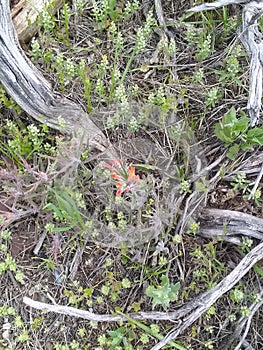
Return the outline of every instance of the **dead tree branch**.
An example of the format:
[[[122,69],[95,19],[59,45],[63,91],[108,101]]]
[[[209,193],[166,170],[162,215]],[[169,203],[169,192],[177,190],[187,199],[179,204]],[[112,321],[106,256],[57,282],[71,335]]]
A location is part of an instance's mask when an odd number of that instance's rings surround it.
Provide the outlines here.
[[[234,270],[212,289],[206,292],[174,311],[170,312],[141,312],[130,314],[129,317],[134,319],[169,320],[176,320],[177,324],[165,338],[151,349],[156,350],[160,349],[170,341],[175,339],[197,319],[224,294],[236,285],[240,280],[254,265],[256,263],[263,258],[263,242],[262,242],[249,252],[236,267]],[[23,302],[27,305],[33,308],[57,313],[90,320],[94,320],[100,322],[105,322],[126,321],[126,318],[121,316],[105,315],[98,315],[85,310],[81,310],[71,307],[54,304],[54,305],[36,301],[24,296]]]
[[[82,109],[79,105],[57,93],[52,90],[50,85],[25,55],[19,44],[18,39],[13,26],[9,5],[9,1],[4,0],[0,0],[0,81],[7,91],[20,106],[25,111],[34,118],[40,122],[45,122],[52,128],[59,129],[58,117],[65,119],[66,126],[65,131],[70,134],[75,134],[82,139],[84,145],[92,147],[109,154],[112,159],[112,151],[107,139],[101,130],[92,122],[87,114]]]
[[[263,5],[262,1],[236,0],[220,0],[213,3],[208,3],[191,8],[189,11],[196,12],[207,10],[211,10],[232,4],[245,4],[242,13],[242,23],[237,32],[238,36],[250,58],[250,79],[249,94],[247,106],[248,112],[249,112],[251,125],[253,126],[258,122],[261,108],[263,71],[263,39],[262,34],[259,29],[258,19],[263,15]]]
[[[242,236],[263,240],[263,219],[255,217],[251,215],[236,211],[216,209],[209,209],[207,208],[202,211],[200,218],[200,234],[205,237],[210,238],[220,238],[227,241],[237,244],[241,243],[241,238]]]

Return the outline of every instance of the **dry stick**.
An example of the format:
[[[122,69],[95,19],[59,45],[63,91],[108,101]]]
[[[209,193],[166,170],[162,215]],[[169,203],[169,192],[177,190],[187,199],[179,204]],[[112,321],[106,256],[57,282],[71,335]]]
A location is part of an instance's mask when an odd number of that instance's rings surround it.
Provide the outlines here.
[[[200,233],[201,235],[211,239],[216,237],[229,241],[231,237],[233,243],[240,244],[240,236],[246,236],[254,238],[259,240],[263,240],[263,219],[255,217],[251,215],[236,211],[206,208],[202,212],[200,219],[201,226],[200,227]]]
[[[247,254],[232,272],[227,276],[215,287],[209,291],[203,294],[195,300],[195,306],[191,313],[183,319],[181,325],[173,327],[172,331],[167,334],[164,339],[154,346],[151,350],[159,350],[164,346],[170,341],[175,339],[185,330],[189,327],[220,298],[224,294],[231,289],[237,284],[240,280],[254,265],[256,263],[263,258],[263,242],[259,244]]]
[[[129,317],[136,319],[147,320],[177,320],[179,326],[174,328],[173,331],[168,334],[161,343],[158,344],[151,350],[155,350],[159,349],[170,341],[175,338],[188,327],[224,294],[234,286],[253,266],[256,263],[263,258],[263,243],[260,243],[244,257],[234,270],[227,276],[216,286],[207,292],[203,293],[199,296],[176,310],[171,312],[141,312],[129,314]],[[23,302],[30,307],[37,309],[81,318],[100,322],[104,322],[127,321],[123,316],[103,315],[95,314],[88,311],[66,306],[58,305],[57,304],[53,305],[33,300],[27,297],[23,297]]]
[[[222,345],[221,349],[227,350],[231,348],[231,344],[235,341],[233,340],[240,338],[241,333],[244,327],[246,326],[245,330],[238,344],[235,348],[234,350],[239,350],[242,344],[244,344],[245,339],[248,333],[251,323],[252,319],[254,315],[263,304],[263,290],[258,296],[262,299],[258,302],[256,302],[251,305],[250,310],[251,314],[247,317],[241,317],[237,323],[237,326],[235,330],[228,340],[227,344],[223,345]]]
[[[59,117],[63,118],[66,124],[65,131],[70,134],[75,134],[82,139],[84,145],[96,148],[106,153],[110,158],[114,157],[113,152],[107,139],[100,129],[94,124],[80,106],[56,92],[52,91],[50,85],[25,55],[19,44],[17,36],[15,32],[11,17],[9,5],[9,1],[5,0],[0,0],[0,81],[7,91],[22,108],[27,113],[40,122],[46,122],[50,127],[60,130]]]
[[[256,192],[262,177],[263,177],[263,162],[262,164],[261,169],[258,175],[254,185],[248,198],[249,200],[254,197],[254,196]]]
[[[211,3],[207,3],[193,7],[187,11],[190,12],[198,12],[207,10],[211,10],[215,9],[232,4],[240,4],[247,3],[251,0],[221,0]]]
[[[263,8],[263,3],[258,3],[254,1],[244,6],[242,17],[242,24],[239,30],[241,35],[239,36],[240,40],[248,53],[251,59],[250,68],[250,81],[249,96],[247,106],[250,115],[251,121],[251,125],[253,126],[258,122],[261,107],[262,91],[263,67],[263,48],[262,33],[259,32],[258,28],[257,17],[261,16]]]
[[[248,341],[244,340],[243,345],[245,348],[245,350],[257,350],[255,348],[250,345]]]
[[[154,2],[155,6],[155,10],[157,17],[159,25],[163,27],[163,29],[169,38],[173,38],[174,36],[172,32],[166,27],[166,21],[165,21],[163,12],[161,0],[155,0]]]
[[[263,44],[262,35],[259,30],[257,20],[262,15],[263,5],[262,1],[236,0],[220,0],[213,3],[208,3],[191,8],[189,11],[196,12],[207,10],[212,10],[224,6],[232,4],[245,4],[242,13],[242,24],[238,30],[239,38],[251,58],[250,69],[250,79],[249,94],[247,106],[250,116],[250,122],[253,127],[258,121],[261,107],[262,89],[263,67]]]

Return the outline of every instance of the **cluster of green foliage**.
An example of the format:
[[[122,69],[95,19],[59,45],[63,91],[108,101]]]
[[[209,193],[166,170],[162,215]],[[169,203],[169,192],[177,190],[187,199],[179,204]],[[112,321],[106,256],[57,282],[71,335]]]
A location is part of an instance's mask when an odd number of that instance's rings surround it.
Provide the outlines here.
[[[224,115],[221,122],[215,124],[215,132],[216,136],[228,146],[230,146],[227,155],[232,161],[235,158],[239,151],[240,150],[244,151],[247,150],[254,150],[255,146],[263,146],[263,126],[257,127],[249,128],[250,120],[241,110],[240,112],[241,118],[238,119],[236,111],[233,107],[228,114]]]

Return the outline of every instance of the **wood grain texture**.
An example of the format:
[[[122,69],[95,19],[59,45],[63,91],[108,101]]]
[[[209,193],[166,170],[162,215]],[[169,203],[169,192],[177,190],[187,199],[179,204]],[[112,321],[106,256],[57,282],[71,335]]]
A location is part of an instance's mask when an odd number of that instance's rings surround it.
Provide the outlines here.
[[[13,25],[8,1],[4,0],[0,0],[0,81],[7,91],[23,110],[40,122],[45,122],[52,128],[59,129],[58,117],[62,117],[66,122],[65,132],[72,135],[77,135],[82,141],[84,145],[92,147],[107,153],[112,157],[114,152],[113,152],[107,139],[101,130],[100,130],[79,105],[61,95],[60,93],[53,91],[48,82],[25,55],[19,44],[18,38]]]
[[[215,9],[232,4],[244,4],[242,15],[242,22],[237,31],[238,38],[242,43],[250,58],[249,93],[247,105],[247,109],[249,113],[251,126],[254,126],[258,123],[262,106],[261,107],[262,94],[263,90],[262,86],[263,74],[263,39],[262,34],[259,29],[258,19],[263,15],[263,2],[260,0],[250,1],[252,0],[219,0],[212,3],[207,3],[193,7],[188,10],[190,12],[196,12]]]
[[[14,26],[20,42],[25,42],[25,43],[29,42],[39,29],[36,23],[37,15],[42,12],[45,7],[49,2],[46,0],[30,0],[32,1],[24,0],[20,0],[19,2],[12,6],[12,10],[11,12]],[[62,0],[55,0],[51,3],[55,4],[49,10],[54,14],[63,4]]]

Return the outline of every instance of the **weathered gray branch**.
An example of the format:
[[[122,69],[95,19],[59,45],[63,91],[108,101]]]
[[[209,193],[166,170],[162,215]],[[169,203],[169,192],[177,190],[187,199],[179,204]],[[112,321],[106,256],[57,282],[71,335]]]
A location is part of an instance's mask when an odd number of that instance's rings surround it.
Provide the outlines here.
[[[171,340],[175,339],[186,329],[225,293],[235,286],[240,280],[254,265],[256,263],[263,258],[263,242],[262,242],[249,252],[236,267],[234,270],[212,289],[206,292],[174,311],[170,312],[140,312],[129,315],[129,317],[136,319],[169,320],[174,320],[178,321],[177,324],[167,336],[151,350],[159,350]],[[46,303],[36,301],[24,296],[23,302],[27,305],[33,308],[81,318],[101,322],[105,322],[126,321],[126,318],[121,316],[105,315],[98,315],[85,310],[81,310],[67,306],[46,304]]]
[[[166,335],[166,337],[150,350],[159,350],[169,342],[175,339],[185,330],[189,327],[224,294],[234,287],[248,271],[259,261],[263,258],[263,242],[262,242],[248,253],[237,266],[234,270],[212,289],[204,293],[194,300],[195,304],[193,306],[189,315],[185,316],[181,324],[177,325]]]
[[[211,10],[215,9],[232,4],[240,4],[247,3],[251,0],[219,0],[212,3],[207,3],[200,5],[195,6],[188,10],[190,12],[198,12],[206,10]]]
[[[263,2],[259,0],[252,1],[248,0],[220,0],[213,3],[208,3],[191,8],[189,11],[196,12],[207,10],[211,10],[232,4],[245,4],[242,14],[242,23],[238,30],[239,38],[247,52],[250,58],[250,79],[249,94],[247,106],[250,116],[251,125],[253,126],[258,122],[261,108],[263,71],[263,37],[259,29],[257,20],[260,18],[263,13]]]
[[[227,241],[237,244],[241,243],[242,236],[263,240],[263,219],[255,217],[251,215],[236,211],[216,209],[209,209],[207,208],[202,211],[200,218],[200,234],[205,237],[210,238],[220,238]]]
[[[84,144],[98,149],[105,152],[110,151],[108,141],[102,132],[90,119],[80,106],[72,101],[53,91],[50,85],[25,55],[19,44],[14,28],[11,17],[9,5],[9,1],[5,0],[0,0],[0,81],[7,91],[20,106],[25,111],[34,118],[41,122],[45,122],[52,128],[59,129],[58,117],[62,117],[66,123],[65,131],[70,134],[77,133],[82,139]]]

